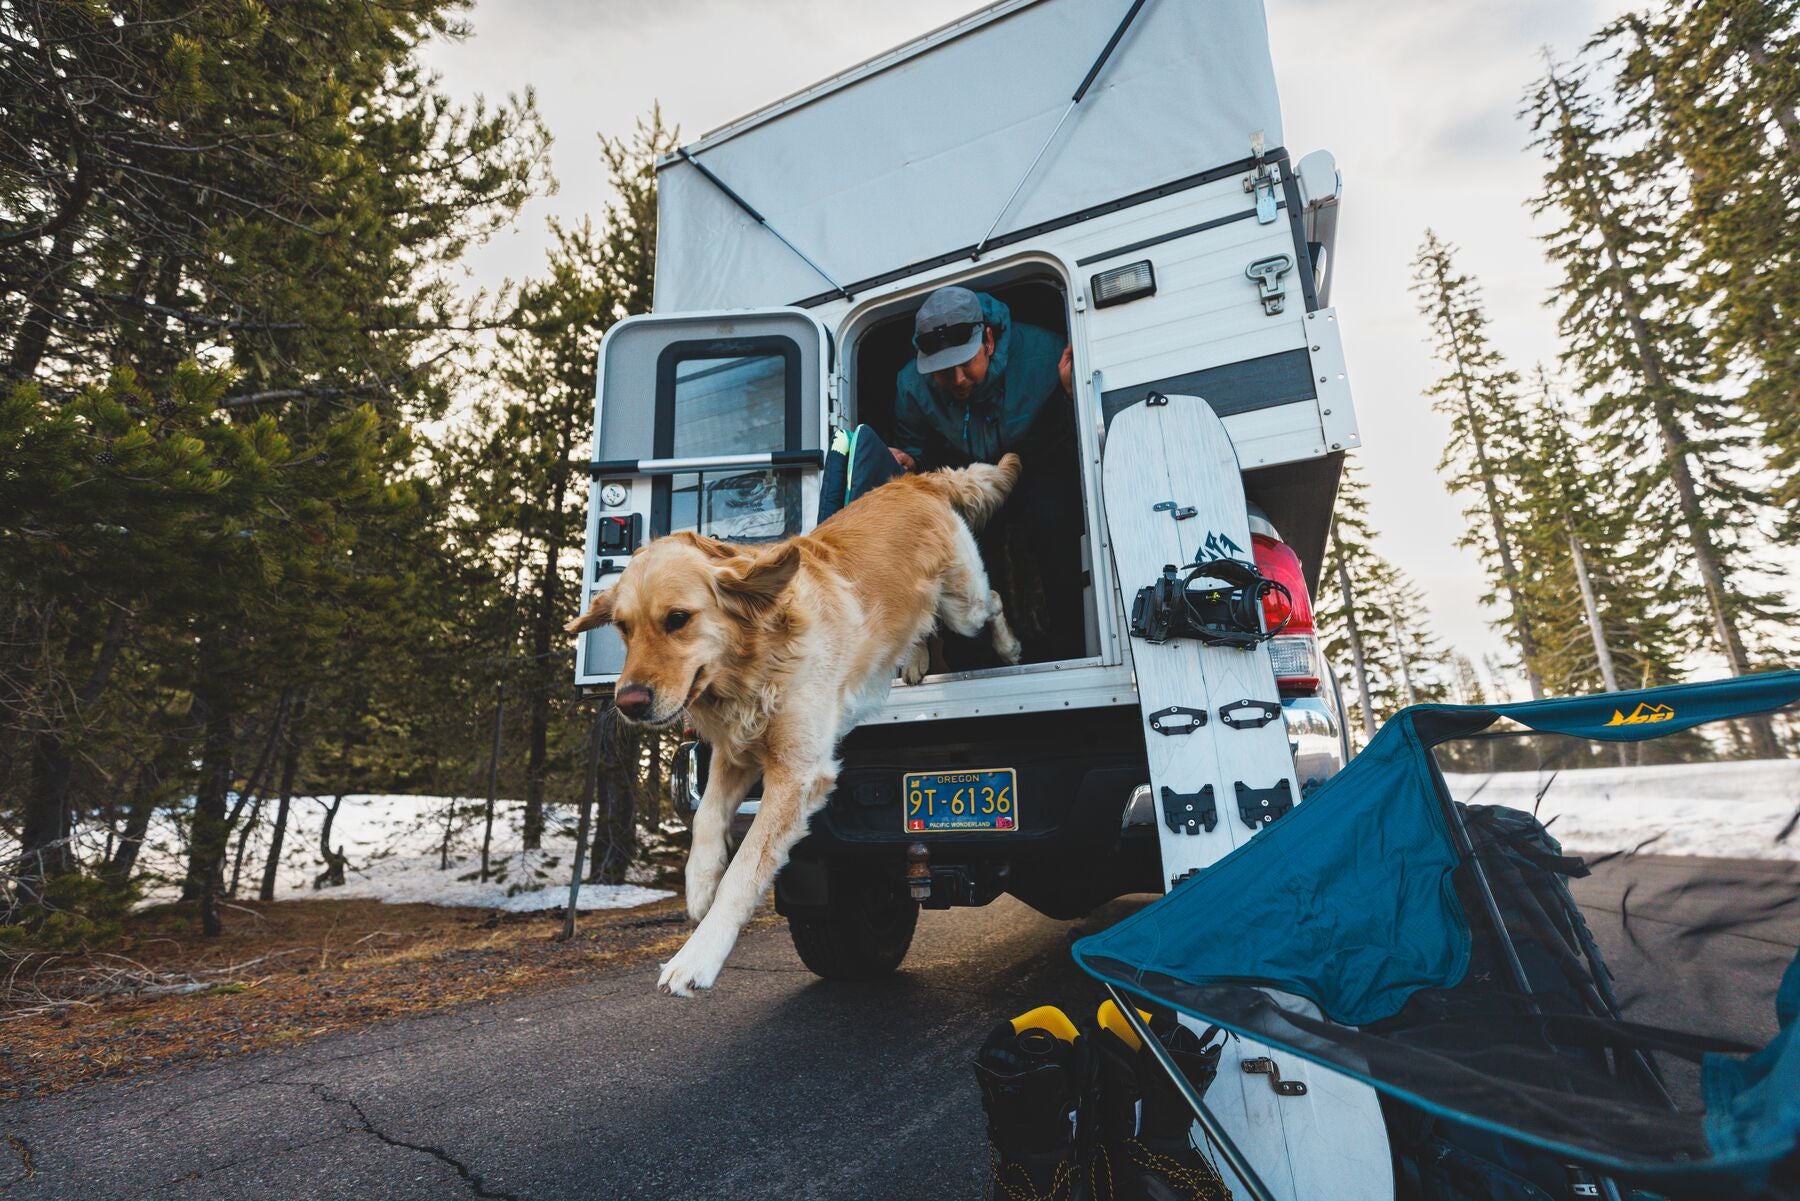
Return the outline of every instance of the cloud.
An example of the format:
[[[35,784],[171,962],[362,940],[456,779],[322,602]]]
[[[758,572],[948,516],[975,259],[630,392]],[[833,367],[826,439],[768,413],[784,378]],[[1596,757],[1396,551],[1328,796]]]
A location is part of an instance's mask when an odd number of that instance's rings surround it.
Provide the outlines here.
[[[1516,155],[1527,145],[1528,131],[1517,118],[1511,106],[1493,105],[1484,109],[1460,115],[1440,126],[1432,132],[1425,149],[1428,155],[1442,159],[1492,161],[1495,157]]]

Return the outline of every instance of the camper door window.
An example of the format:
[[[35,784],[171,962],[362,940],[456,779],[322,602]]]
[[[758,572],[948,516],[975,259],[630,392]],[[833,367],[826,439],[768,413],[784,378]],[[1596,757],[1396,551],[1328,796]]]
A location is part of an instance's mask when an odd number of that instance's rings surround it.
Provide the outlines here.
[[[687,341],[666,347],[659,362],[655,440],[658,457],[694,458],[762,453],[798,448],[801,444],[799,348],[787,337]],[[800,490],[798,473],[792,468],[728,468],[717,471],[682,473],[655,482],[652,526],[658,534],[687,529],[731,541],[746,542],[772,540],[800,532]]]
[[[674,416],[672,453],[675,458],[780,450],[786,446],[786,361],[780,354],[684,359],[677,364],[673,401]]]

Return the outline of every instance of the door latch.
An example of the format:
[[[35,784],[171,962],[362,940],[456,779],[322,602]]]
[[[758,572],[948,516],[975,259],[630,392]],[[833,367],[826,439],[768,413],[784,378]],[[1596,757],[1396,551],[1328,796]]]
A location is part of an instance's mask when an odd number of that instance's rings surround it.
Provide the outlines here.
[[[1272,1089],[1280,1096],[1301,1096],[1307,1094],[1307,1087],[1305,1083],[1295,1080],[1282,1080],[1277,1064],[1270,1057],[1258,1057],[1241,1060],[1241,1067],[1246,1074],[1257,1074],[1269,1076]]]
[[[1271,224],[1276,220],[1278,207],[1276,195],[1276,179],[1273,169],[1264,161],[1265,141],[1263,131],[1258,131],[1251,139],[1253,174],[1243,180],[1244,191],[1253,193],[1255,198],[1255,215],[1259,224]]]
[[[1253,261],[1245,268],[1245,276],[1259,285],[1259,295],[1266,315],[1279,315],[1285,310],[1285,289],[1282,278],[1294,267],[1292,257],[1284,253],[1270,256]]]

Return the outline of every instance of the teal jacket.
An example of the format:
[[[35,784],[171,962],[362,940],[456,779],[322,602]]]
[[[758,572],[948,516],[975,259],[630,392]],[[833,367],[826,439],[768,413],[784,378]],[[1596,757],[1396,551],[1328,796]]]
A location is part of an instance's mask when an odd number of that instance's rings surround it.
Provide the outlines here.
[[[1008,450],[1020,450],[1051,398],[1063,396],[1057,367],[1066,341],[1039,327],[1012,323],[1008,307],[987,293],[977,293],[986,323],[997,328],[996,345],[985,380],[965,404],[940,391],[909,360],[896,377],[895,444],[914,458],[922,470],[995,461]]]

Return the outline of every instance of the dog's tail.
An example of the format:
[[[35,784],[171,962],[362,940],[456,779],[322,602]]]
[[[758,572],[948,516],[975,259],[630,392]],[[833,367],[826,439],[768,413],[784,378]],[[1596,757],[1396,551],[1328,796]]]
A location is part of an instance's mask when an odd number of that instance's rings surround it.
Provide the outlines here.
[[[964,468],[933,472],[924,477],[938,483],[944,496],[964,518],[972,529],[979,531],[1009,495],[1021,471],[1021,459],[1016,453],[1007,453],[995,464],[974,464]]]

